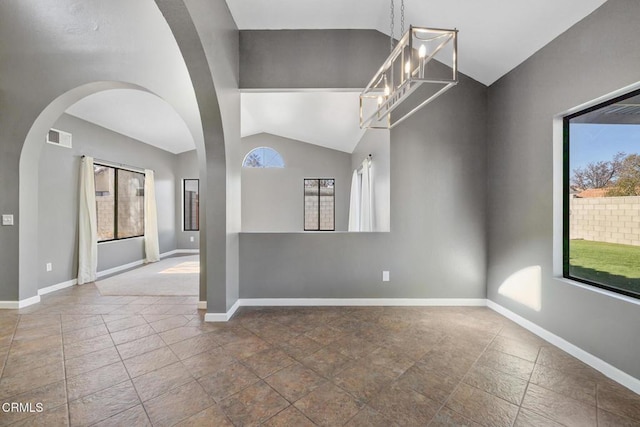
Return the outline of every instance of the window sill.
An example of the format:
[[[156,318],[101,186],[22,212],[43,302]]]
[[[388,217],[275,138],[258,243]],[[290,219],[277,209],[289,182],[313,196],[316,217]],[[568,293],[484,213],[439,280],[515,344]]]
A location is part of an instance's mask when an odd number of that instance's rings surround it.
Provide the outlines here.
[[[631,297],[601,288],[594,286],[589,285],[578,281],[573,280],[560,276],[556,276],[553,278],[557,281],[570,285],[578,287],[606,296],[610,297],[630,303],[636,305],[640,306],[640,299]]]
[[[390,231],[380,231],[360,232],[338,231],[319,231],[312,230],[308,231],[241,231],[240,234],[311,234],[318,235],[316,234],[325,235],[342,234],[355,235],[384,234],[388,234]]]
[[[144,239],[144,236],[138,236],[134,237],[126,238],[122,239],[110,240],[106,241],[98,242],[98,245],[105,245],[110,244],[123,242]]]

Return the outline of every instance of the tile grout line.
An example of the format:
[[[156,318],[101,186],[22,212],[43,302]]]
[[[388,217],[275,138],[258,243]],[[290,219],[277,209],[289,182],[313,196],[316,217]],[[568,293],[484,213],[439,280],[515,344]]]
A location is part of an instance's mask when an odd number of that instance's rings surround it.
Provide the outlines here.
[[[12,333],[10,342],[9,347],[7,351],[7,355],[3,362],[2,366],[2,370],[0,372],[0,379],[2,379],[4,375],[4,371],[9,358],[10,353],[12,348],[16,332],[21,319],[22,315],[18,314],[17,316],[18,316],[16,323],[13,329],[13,333]]]
[[[63,377],[65,396],[65,400],[67,408],[67,418],[70,427],[71,425],[71,414],[69,402],[68,387],[66,371],[66,363],[64,349],[64,333],[62,325],[62,314],[58,314],[60,321],[61,350],[62,354],[62,363]]]
[[[101,314],[100,316],[102,319],[104,325],[107,330],[108,335],[114,347],[119,358],[119,363],[121,363],[124,368],[127,375],[128,379],[113,385],[111,385],[100,390],[90,393],[89,395],[95,394],[95,393],[106,390],[112,387],[122,384],[126,382],[130,382],[135,392],[142,407],[146,415],[146,411],[142,403],[142,401],[134,384],[130,374],[127,369],[123,359],[119,352],[115,343],[112,338],[111,333],[103,316],[110,314],[106,314]],[[105,421],[131,409],[138,405],[134,405],[133,407],[127,408],[104,419],[98,420],[95,424]],[[118,363],[118,362],[114,362],[113,364]],[[104,366],[110,366],[111,364]],[[95,369],[101,369],[100,367]],[[81,399],[82,397],[78,398]],[[88,371],[91,372],[93,371]],[[70,415],[70,410],[69,413]],[[146,323],[146,319],[145,320]]]
[[[535,361],[532,363],[534,363],[534,367],[532,371],[529,376],[529,378],[525,387],[525,390],[521,399],[516,416],[512,425],[514,425],[520,414],[524,400],[528,391],[532,376],[536,368],[538,359],[539,359],[542,346],[539,346]]]
[[[477,357],[473,363],[465,373],[444,402],[437,410],[436,415],[445,407],[451,398],[456,392],[463,383],[464,385],[464,380],[467,376],[470,371],[474,368],[482,356],[495,340],[504,327],[504,326],[497,331],[491,340],[484,348]],[[451,410],[455,413],[457,413],[465,418],[469,418],[468,417],[453,410],[449,408]],[[429,423],[429,425],[433,422],[433,418]],[[471,421],[475,421],[471,419]]]
[[[125,364],[120,353],[117,348],[117,346],[111,335],[111,332],[108,327],[105,321],[105,326],[109,333],[109,337],[110,337],[118,355],[128,377],[129,377],[129,381],[135,392],[137,396],[141,406],[149,422],[151,423],[151,420],[144,405],[142,400],[134,383],[130,373]],[[142,316],[140,317],[148,324],[147,319]],[[120,411],[118,414],[112,415],[115,416],[125,411]],[[129,410],[130,408],[125,410]],[[103,319],[104,322],[104,316]]]
[[[4,364],[3,363],[2,375],[0,375],[0,380],[4,372],[5,367],[9,357],[9,353],[13,344],[16,332],[17,332],[18,326],[23,315],[19,314],[18,321],[15,326],[8,352]],[[8,396],[2,399],[11,398],[23,394],[42,387],[45,387],[51,384],[53,384],[56,382],[53,382],[39,387],[19,393],[13,396]],[[68,402],[67,396],[66,385],[66,378],[63,377],[64,386],[65,394],[65,402]],[[32,414],[22,419],[25,420],[31,418],[35,418],[36,415]],[[61,340],[62,340],[62,325],[60,325]],[[64,374],[64,352],[63,354],[63,376]],[[62,347],[60,351],[64,351]],[[57,406],[51,409],[57,408]],[[61,341],[61,346],[63,345]]]
[[[318,388],[328,383],[338,388],[356,401],[357,399],[349,392],[333,382],[331,378],[328,378],[303,364],[302,362],[286,352],[280,345],[268,343],[284,353],[293,360],[301,365],[306,369],[308,369],[316,374],[324,380],[323,384],[317,387]],[[313,389],[293,402],[290,401],[277,390],[272,387],[266,380],[261,378],[263,382],[290,404],[287,407],[283,409],[276,414],[272,415],[268,420],[273,418],[290,407],[292,407],[299,412],[314,425],[318,425],[310,419],[307,415],[296,407],[295,403],[303,398],[313,392]],[[298,333],[293,339],[303,335],[307,338],[322,346],[315,352],[311,353],[311,355],[328,347],[331,343],[335,342],[335,340],[328,344],[324,345],[311,337],[306,336],[306,332]],[[268,378],[285,369],[289,368],[292,365],[288,365],[279,369],[265,378]],[[366,404],[363,404],[363,408],[361,408],[351,417],[345,421],[344,425],[360,413]],[[292,329],[289,326],[281,323],[277,321],[274,322],[288,329]],[[356,361],[350,357],[343,355],[352,361]],[[250,370],[255,373],[250,367],[246,367]],[[262,339],[261,337],[256,334],[258,338]],[[317,329],[316,328],[310,329],[312,330]],[[311,356],[309,354],[305,357]],[[253,331],[249,330],[250,331],[255,334]]]
[[[217,404],[216,400],[211,396],[206,391],[200,382],[198,378],[196,378],[184,364],[183,361],[175,352],[171,347],[164,339],[147,320],[143,315],[144,319],[148,324],[154,331],[169,350],[176,358],[181,367],[186,371],[193,381],[169,389],[165,392],[148,400],[150,400],[158,398],[167,394],[171,391],[177,388],[193,382],[197,383],[198,385],[205,393],[213,403],[212,405],[208,406],[200,411],[194,414],[189,415],[173,424],[178,424],[199,413],[206,410],[211,407]],[[152,422],[145,405],[140,396],[139,397],[140,401],[144,411],[148,418],[150,423]],[[170,366],[171,364],[161,367],[147,373],[143,374],[144,375],[157,371],[167,366]],[[178,327],[162,331],[165,332],[176,329],[183,326],[178,326]],[[195,355],[189,356],[192,357],[204,353],[208,352],[208,349],[203,352],[199,353]],[[191,319],[186,318],[186,315],[182,315],[188,323]],[[208,332],[203,332],[203,334],[196,335],[196,337],[206,334]],[[177,342],[181,342],[185,341],[190,338],[185,339]],[[136,389],[134,384],[134,389],[138,390]],[[221,347],[220,345],[217,346]],[[132,381],[133,384],[133,378]]]

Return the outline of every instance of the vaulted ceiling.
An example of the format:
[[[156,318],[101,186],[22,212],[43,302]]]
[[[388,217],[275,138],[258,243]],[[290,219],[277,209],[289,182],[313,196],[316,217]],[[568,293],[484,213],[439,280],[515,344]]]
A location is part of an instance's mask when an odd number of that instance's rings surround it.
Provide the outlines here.
[[[598,0],[405,0],[405,24],[459,29],[459,71],[489,86],[606,1]],[[348,152],[352,151],[362,134],[357,123],[357,93],[243,93],[242,98],[242,136],[265,132]],[[388,35],[390,31],[390,0],[226,0],[239,29],[375,29]],[[183,121],[160,99],[149,94],[123,90],[95,95],[73,106],[68,112],[86,120],[174,153],[193,149],[194,145]],[[395,0],[395,37],[400,35],[400,0]],[[165,43],[175,51],[176,61],[183,61],[174,43]],[[157,23],[166,33],[171,37],[167,23]],[[372,73],[376,70],[363,70]]]
[[[428,26],[439,28],[457,28],[459,32],[459,63],[460,71],[488,86],[511,70],[548,43],[603,4],[604,0],[405,0],[405,25]],[[375,29],[389,35],[390,31],[390,0],[226,0],[239,29]],[[395,35],[397,39],[400,32],[400,0],[395,0]]]

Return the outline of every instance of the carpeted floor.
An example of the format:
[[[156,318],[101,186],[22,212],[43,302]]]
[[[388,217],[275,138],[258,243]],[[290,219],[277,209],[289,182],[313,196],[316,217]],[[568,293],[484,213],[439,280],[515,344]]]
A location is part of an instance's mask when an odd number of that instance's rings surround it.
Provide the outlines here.
[[[197,296],[199,292],[199,255],[167,258],[152,264],[146,265],[124,273],[95,282],[102,295],[117,296]]]

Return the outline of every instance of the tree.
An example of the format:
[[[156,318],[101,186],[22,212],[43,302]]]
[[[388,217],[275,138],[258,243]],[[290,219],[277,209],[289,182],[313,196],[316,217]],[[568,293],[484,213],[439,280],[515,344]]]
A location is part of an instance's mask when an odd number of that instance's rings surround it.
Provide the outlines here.
[[[617,179],[611,189],[607,192],[607,196],[615,197],[618,196],[636,196],[640,195],[640,155],[636,154],[630,154],[622,160],[619,167]]]
[[[245,161],[244,166],[249,167],[254,167],[259,168],[263,167],[262,161],[262,157],[257,153],[256,152],[252,152],[247,158]]]
[[[595,188],[604,188],[614,183],[619,172],[625,154],[619,151],[611,161],[606,161],[590,162],[584,167],[575,168],[573,172],[572,184],[577,187],[582,189]]]

